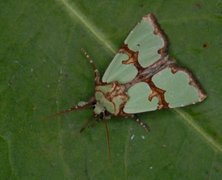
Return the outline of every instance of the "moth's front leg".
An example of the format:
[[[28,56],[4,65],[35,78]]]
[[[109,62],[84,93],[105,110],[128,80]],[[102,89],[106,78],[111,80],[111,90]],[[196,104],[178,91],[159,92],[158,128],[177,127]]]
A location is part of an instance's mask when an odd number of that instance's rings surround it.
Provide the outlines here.
[[[135,114],[131,114],[133,115],[127,115],[126,118],[128,117],[135,121],[137,123],[142,127],[144,128],[146,132],[149,132],[150,131],[150,127],[147,125],[148,124],[139,119],[137,115]]]

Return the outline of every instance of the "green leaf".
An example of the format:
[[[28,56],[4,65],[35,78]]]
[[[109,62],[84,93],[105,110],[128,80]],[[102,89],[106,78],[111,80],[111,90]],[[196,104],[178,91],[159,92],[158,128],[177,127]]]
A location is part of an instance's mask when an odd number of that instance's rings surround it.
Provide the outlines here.
[[[218,0],[206,1],[189,0],[184,2],[175,0],[165,1],[142,0],[138,1],[82,1],[78,0],[20,1],[9,0],[0,2],[0,21],[1,25],[0,32],[0,154],[0,169],[1,179],[146,179],[222,179],[222,113],[221,109],[222,89],[221,79],[222,75],[222,35],[221,31],[222,23],[222,2]],[[87,100],[94,94],[94,82],[93,71],[80,50],[82,48],[86,49],[95,61],[99,69],[103,73],[127,35],[137,22],[149,12],[154,12],[170,41],[169,54],[181,64],[189,68],[197,76],[209,96],[204,102],[193,106],[171,110],[164,110],[141,114],[138,116],[150,125],[151,132],[146,134],[142,128],[130,120],[122,118],[112,118],[109,123],[112,161],[108,161],[104,123],[95,123],[80,134],[79,131],[84,122],[93,118],[91,109],[71,113],[45,121],[44,117],[74,105],[81,100]]]

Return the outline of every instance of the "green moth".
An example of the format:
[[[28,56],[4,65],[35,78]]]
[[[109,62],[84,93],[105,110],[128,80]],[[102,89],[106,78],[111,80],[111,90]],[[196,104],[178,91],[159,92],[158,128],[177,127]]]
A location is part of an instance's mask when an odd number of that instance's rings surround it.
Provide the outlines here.
[[[87,102],[82,102],[77,105],[72,107],[69,109],[56,114],[56,115],[88,107],[93,107],[94,111],[94,116],[103,119],[107,119],[110,115],[131,117],[148,131],[148,125],[134,116],[135,114],[167,108],[172,108],[181,107],[203,101],[207,97],[204,91],[192,73],[187,69],[178,65],[173,59],[169,57],[167,50],[168,48],[168,44],[166,36],[158,24],[157,20],[153,14],[148,14],[142,18],[142,19],[129,34],[110,64],[102,77],[100,75],[93,61],[83,49],[83,51],[93,68],[95,75],[95,95]]]

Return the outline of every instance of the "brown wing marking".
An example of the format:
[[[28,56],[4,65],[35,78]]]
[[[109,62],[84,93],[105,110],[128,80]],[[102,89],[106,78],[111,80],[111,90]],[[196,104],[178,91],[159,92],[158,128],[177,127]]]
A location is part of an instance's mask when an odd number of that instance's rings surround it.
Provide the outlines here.
[[[151,81],[153,80],[149,79],[145,81],[149,86],[151,88],[152,92],[153,93],[149,94],[148,99],[149,101],[153,101],[151,100],[155,97],[157,97],[159,102],[158,103],[158,109],[169,108],[169,103],[167,103],[166,99],[165,101],[165,97],[164,95],[166,91],[155,86],[155,84]]]
[[[138,51],[134,51],[129,48],[127,44],[125,44],[120,48],[119,52],[127,55],[128,57],[128,59],[122,61],[122,64],[133,64],[137,69],[139,73],[139,70],[144,69],[139,63],[138,60],[138,56],[139,52]]]

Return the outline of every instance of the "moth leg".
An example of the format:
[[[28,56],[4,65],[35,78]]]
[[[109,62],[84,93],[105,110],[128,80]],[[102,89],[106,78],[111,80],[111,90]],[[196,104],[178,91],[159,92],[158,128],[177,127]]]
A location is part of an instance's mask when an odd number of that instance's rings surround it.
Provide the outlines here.
[[[90,57],[88,53],[82,48],[81,49],[81,50],[91,65],[93,69],[95,77],[95,83],[98,84],[100,83],[100,74],[97,68],[96,67],[95,63],[94,62]]]
[[[149,132],[150,131],[150,127],[144,122],[139,119],[138,116],[134,115],[132,115],[131,118],[142,127],[144,128],[146,132]]]
[[[100,114],[98,115],[100,116],[95,116],[95,113],[94,116],[96,119],[94,119],[98,122],[103,122],[105,126],[106,134],[106,141],[108,152],[108,159],[111,160],[111,156],[110,143],[110,135],[108,125],[108,121],[111,117],[111,115],[106,111],[105,111]]]
[[[110,143],[110,135],[108,125],[108,120],[106,119],[104,119],[104,123],[106,131],[106,140],[108,152],[108,159],[111,160],[111,156]]]

